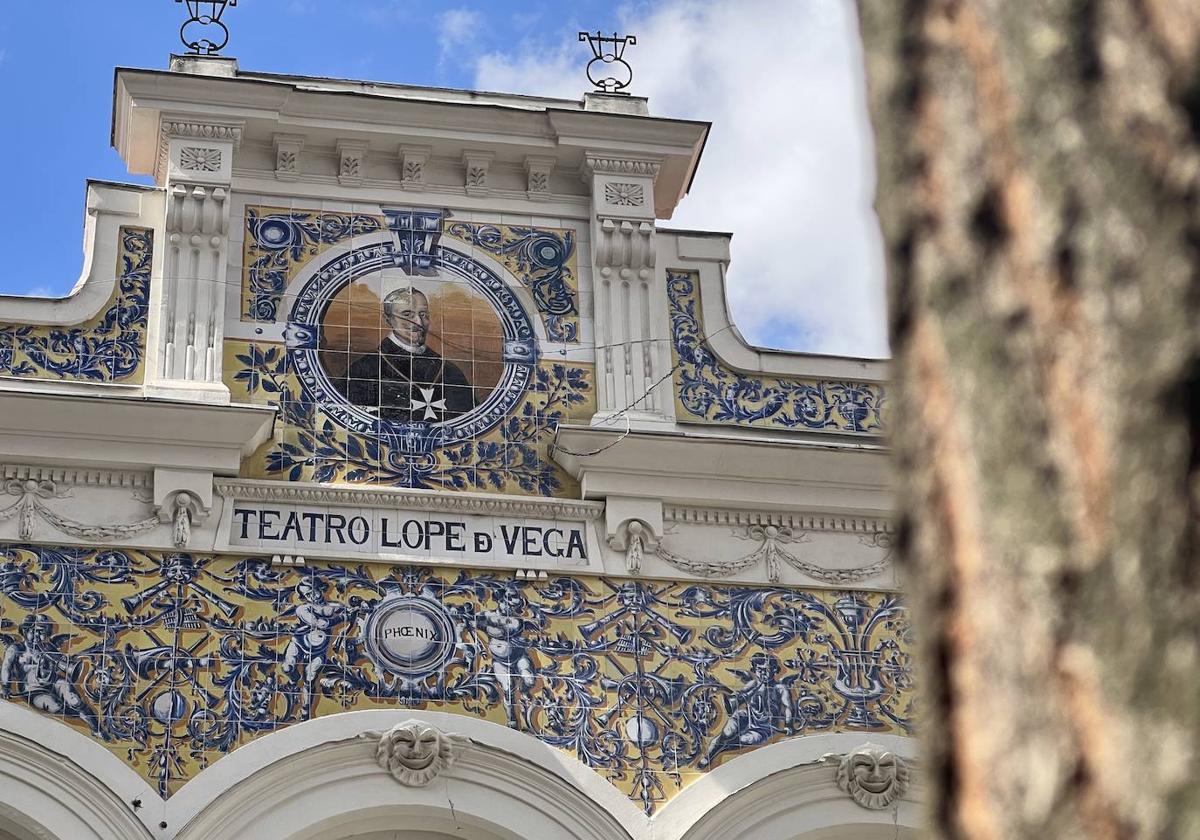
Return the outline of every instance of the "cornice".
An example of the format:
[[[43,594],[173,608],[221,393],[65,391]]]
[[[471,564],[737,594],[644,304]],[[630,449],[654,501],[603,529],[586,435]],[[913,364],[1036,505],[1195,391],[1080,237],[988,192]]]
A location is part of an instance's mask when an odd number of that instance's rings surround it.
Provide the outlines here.
[[[524,517],[546,519],[598,520],[604,513],[604,502],[594,502],[462,493],[444,494],[431,491],[404,491],[381,488],[344,487],[295,482],[260,482],[245,480],[216,480],[213,486],[222,497],[263,502],[306,504],[323,504],[388,509],[399,508],[451,512],[463,514]]]
[[[129,471],[106,469],[90,469],[70,467],[59,467],[13,464],[0,465],[0,480],[19,480],[50,481],[61,487],[72,486],[110,487],[138,490],[152,487],[154,475],[149,471]]]
[[[619,156],[586,154],[585,168],[588,173],[614,174],[631,175],[656,179],[661,171],[661,160]]]
[[[465,205],[469,202],[478,202],[479,209],[484,209],[497,199],[524,201],[529,197],[525,190],[498,188],[489,190],[487,200],[482,200],[467,193],[463,186],[431,183],[421,183],[420,192],[425,194],[452,197]],[[404,183],[399,177],[394,179],[364,178],[360,187],[354,190],[354,196],[364,196],[364,190],[374,189],[388,193],[377,197],[381,204],[389,205],[396,204],[395,191],[402,188]],[[542,202],[552,201],[578,208],[590,207],[590,197],[584,194],[547,192]],[[239,188],[248,191],[255,184],[247,184],[244,179],[251,178],[259,179],[274,178],[274,170],[255,168],[235,167],[232,174],[239,179]],[[343,187],[336,176],[316,174],[305,171],[298,180],[306,186],[320,185],[335,188]]]
[[[5,421],[0,428],[0,463],[38,463],[67,466],[76,470],[152,471],[157,468],[200,469],[236,475],[241,459],[271,437],[275,413],[274,407],[243,404],[222,405],[112,393],[103,398],[72,392],[0,387],[0,415]]]

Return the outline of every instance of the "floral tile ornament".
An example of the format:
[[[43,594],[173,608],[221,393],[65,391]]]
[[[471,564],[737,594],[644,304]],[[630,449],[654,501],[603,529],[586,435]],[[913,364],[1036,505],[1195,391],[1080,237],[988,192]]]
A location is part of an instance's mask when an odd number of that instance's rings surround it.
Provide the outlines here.
[[[543,361],[534,369],[532,385],[514,411],[498,426],[481,435],[423,452],[409,452],[395,437],[348,431],[330,418],[319,403],[305,398],[282,345],[226,340],[226,380],[235,400],[276,404],[281,412],[275,437],[243,464],[243,477],[339,483],[362,483],[402,488],[485,491],[550,496],[572,496],[577,489],[575,481],[550,458],[549,449],[557,423],[589,419],[595,411],[594,366],[590,364],[567,364]]]
[[[532,582],[504,573],[375,564],[274,567],[262,558],[0,544],[0,656],[4,665],[0,696],[57,719],[102,743],[168,798],[208,765],[263,734],[321,715],[361,709],[427,709],[477,717],[515,728],[577,758],[652,813],[689,783],[729,759],[790,736],[837,732],[909,734],[915,717],[907,608],[891,593],[791,589],[773,586],[727,586],[563,576]],[[382,629],[399,617],[436,629],[426,646],[389,647]]]
[[[483,491],[551,496],[573,494],[578,488],[548,453],[558,423],[588,419],[595,411],[594,364],[544,359],[541,339],[554,323],[574,336],[577,323],[571,231],[468,227],[471,243],[450,236],[446,211],[417,208],[386,209],[381,217],[273,211],[248,207],[247,282],[243,292],[260,323],[272,322],[271,340],[228,340],[225,349],[225,378],[234,399],[278,405],[280,421],[275,439],[244,464],[243,475],[327,483],[367,483],[393,487]],[[498,270],[474,258],[482,243],[493,243],[505,255]],[[534,319],[562,314],[576,320],[543,320],[544,332]],[[536,310],[518,293],[521,285],[531,291]],[[302,267],[303,282],[291,282]]]
[[[874,382],[761,376],[741,372],[723,364],[709,346],[699,315],[700,299],[697,273],[667,270],[667,284],[675,374],[674,379],[678,417],[683,422],[703,423],[871,435],[881,435],[887,431],[887,400],[885,386]]]
[[[446,221],[446,235],[470,244],[500,259],[531,292],[551,340],[571,343],[579,341],[579,319],[576,251],[573,231],[566,229],[525,227]]]
[[[103,310],[91,320],[72,326],[54,326],[19,324],[0,324],[0,376],[52,380],[139,384],[143,381],[153,252],[153,232],[145,228],[122,226],[119,232],[117,278],[112,295]]]
[[[382,230],[382,218],[372,215],[307,211],[295,211],[258,207],[246,207],[246,227],[243,250],[242,321],[276,321],[283,292],[294,271],[327,248],[352,237]]]

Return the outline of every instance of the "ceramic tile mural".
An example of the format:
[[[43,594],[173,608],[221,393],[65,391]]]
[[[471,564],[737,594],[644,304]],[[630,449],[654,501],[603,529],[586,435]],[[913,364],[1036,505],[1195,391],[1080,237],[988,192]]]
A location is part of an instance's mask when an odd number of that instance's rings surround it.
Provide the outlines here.
[[[354,236],[383,230],[381,217],[361,214],[294,211],[272,208],[248,207],[246,211],[246,228],[243,247],[242,319],[252,321],[275,321],[279,313],[280,303],[288,282],[296,270],[331,246],[350,239]]]
[[[574,342],[579,340],[579,319],[576,257],[573,232],[564,229],[525,227],[446,221],[446,234],[498,258],[532,293],[549,338],[553,341]]]
[[[224,372],[234,400],[274,403],[281,409],[276,437],[245,464],[243,476],[435,489],[463,489],[543,495],[572,495],[577,489],[547,453],[559,421],[588,419],[595,412],[594,366],[548,353],[542,342],[576,342],[579,330],[574,235],[568,230],[486,225],[455,221],[447,211],[422,209],[385,210],[382,216],[294,211],[249,207],[244,248],[243,318],[257,324],[258,340],[226,340]],[[480,252],[496,259],[510,279],[475,258]]]
[[[706,770],[758,746],[793,735],[827,732],[909,733],[913,716],[908,615],[896,595],[567,577],[528,582],[503,573],[376,565],[275,567],[257,558],[145,553],[129,550],[0,545],[0,693],[96,738],[168,796],[221,756],[263,734],[312,717],[358,709],[427,709],[479,717],[521,730],[580,759],[651,812]]]
[[[112,295],[102,311],[89,321],[71,326],[0,324],[0,376],[34,379],[140,384],[143,380],[153,248],[152,230],[135,227],[120,227],[117,278]]]
[[[842,380],[826,380],[753,376],[730,368],[719,361],[708,345],[700,315],[700,293],[697,273],[667,270],[667,285],[672,337],[677,416],[680,421],[856,434],[883,434],[887,427],[886,389],[878,383]]]

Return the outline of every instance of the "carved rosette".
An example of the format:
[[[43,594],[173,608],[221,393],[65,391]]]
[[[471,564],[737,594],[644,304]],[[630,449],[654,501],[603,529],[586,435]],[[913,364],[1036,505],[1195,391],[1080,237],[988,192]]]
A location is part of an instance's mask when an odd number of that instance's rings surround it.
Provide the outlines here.
[[[873,810],[880,810],[888,808],[906,793],[910,784],[910,769],[904,758],[876,744],[867,743],[843,756],[829,756],[838,760],[836,779],[838,786],[862,807]]]
[[[462,735],[444,732],[431,724],[413,719],[397,724],[385,732],[370,731],[363,733],[362,737],[376,740],[376,762],[403,785],[411,787],[425,787],[452,766],[470,744],[470,739]]]

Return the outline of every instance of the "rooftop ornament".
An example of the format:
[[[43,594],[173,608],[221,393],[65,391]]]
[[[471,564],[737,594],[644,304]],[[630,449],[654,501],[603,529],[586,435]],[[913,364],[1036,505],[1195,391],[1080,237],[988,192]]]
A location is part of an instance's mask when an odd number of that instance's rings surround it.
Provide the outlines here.
[[[174,0],[178,3],[185,2],[190,16],[180,28],[180,39],[187,48],[189,53],[197,55],[216,55],[229,42],[229,30],[221,19],[227,7],[236,7],[238,0]]]
[[[624,88],[628,87],[633,78],[632,67],[622,58],[626,47],[637,43],[636,36],[613,33],[612,37],[604,36],[599,30],[594,34],[584,31],[578,32],[578,40],[588,42],[594,56],[587,66],[587,75],[590,82],[600,91],[611,94],[625,94]]]

